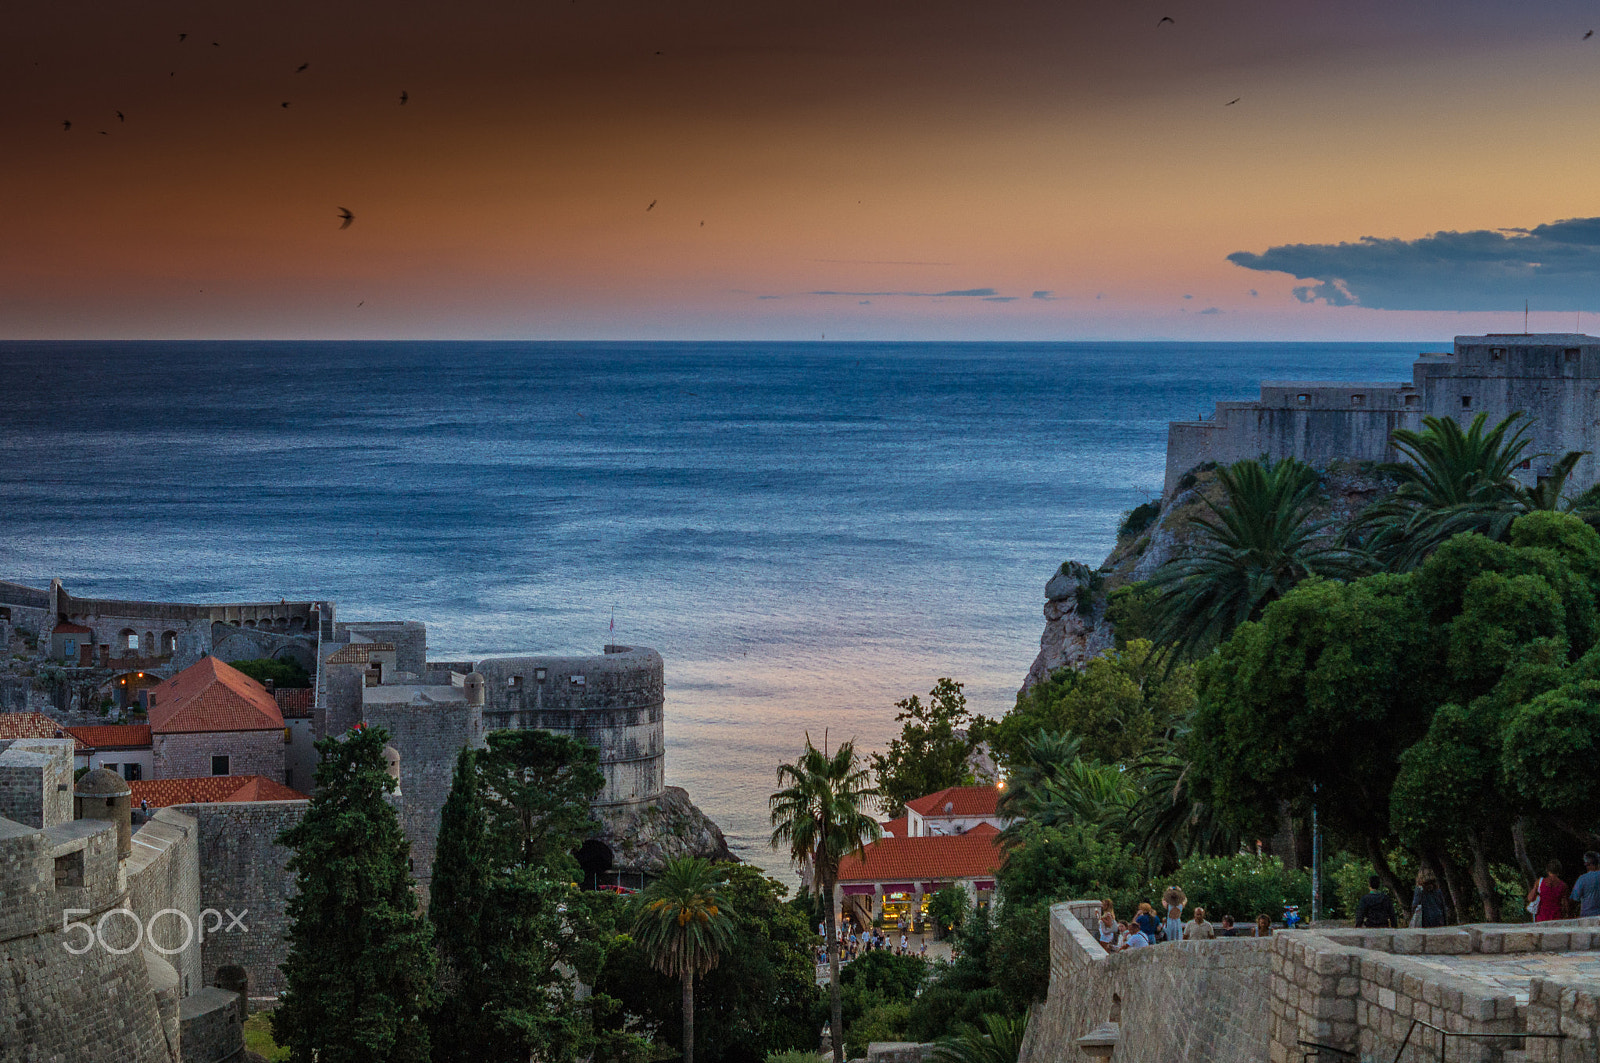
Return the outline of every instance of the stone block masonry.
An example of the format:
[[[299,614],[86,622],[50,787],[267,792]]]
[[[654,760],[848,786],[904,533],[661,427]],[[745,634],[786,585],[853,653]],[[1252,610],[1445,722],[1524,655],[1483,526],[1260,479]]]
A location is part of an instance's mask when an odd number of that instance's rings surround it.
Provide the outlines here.
[[[285,868],[292,852],[275,842],[280,832],[301,821],[310,803],[306,801],[238,802],[175,806],[178,811],[199,821],[199,856],[200,908],[249,913],[242,918],[248,930],[228,930],[207,936],[200,957],[206,983],[214,983],[219,967],[238,964],[246,970],[253,997],[272,997],[285,986],[278,966],[287,957],[287,903],[293,894],[294,878]]]
[[[229,775],[261,775],[281,784],[284,780],[285,749],[283,729],[273,730],[158,734],[154,737],[152,751],[155,777],[159,779],[205,777],[213,776],[213,756],[227,756]]]
[[[202,947],[197,935],[202,907],[200,903],[199,820],[172,807],[156,811],[147,821],[135,824],[133,852],[123,865],[128,888],[127,907],[137,915],[146,929],[147,941],[167,951],[165,955],[179,979],[180,996],[186,997],[209,982],[201,967]],[[169,912],[155,917],[169,908],[187,916],[189,923]]]

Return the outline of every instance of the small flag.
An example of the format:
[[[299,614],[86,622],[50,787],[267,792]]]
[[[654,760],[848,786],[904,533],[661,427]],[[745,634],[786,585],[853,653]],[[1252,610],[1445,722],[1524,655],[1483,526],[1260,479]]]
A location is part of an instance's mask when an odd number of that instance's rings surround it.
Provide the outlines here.
[[[609,631],[614,633],[615,628],[614,609],[610,618]]]

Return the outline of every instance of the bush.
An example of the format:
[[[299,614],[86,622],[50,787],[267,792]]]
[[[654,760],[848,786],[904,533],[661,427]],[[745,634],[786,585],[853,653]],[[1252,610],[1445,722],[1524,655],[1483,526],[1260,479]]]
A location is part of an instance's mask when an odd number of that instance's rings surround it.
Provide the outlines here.
[[[1160,500],[1150,500],[1125,513],[1117,532],[1118,539],[1139,535],[1149,527],[1159,516],[1161,509]]]
[[[915,998],[927,979],[931,966],[918,956],[897,956],[886,950],[872,950],[859,956],[841,970],[840,987],[842,1017],[847,1033],[870,1012],[884,1004],[908,1003]],[[829,1006],[825,997],[817,1002],[825,1021]]]
[[[1259,914],[1266,914],[1274,920],[1280,919],[1286,904],[1300,906],[1302,912],[1309,915],[1310,893],[1310,876],[1308,871],[1287,868],[1275,857],[1243,854],[1229,857],[1194,857],[1183,862],[1170,880],[1185,892],[1189,904],[1206,907],[1208,919],[1218,923],[1223,915],[1232,915],[1238,923],[1249,923]],[[1159,894],[1166,883],[1152,885],[1152,902],[1159,902]]]
[[[1375,873],[1373,866],[1369,861],[1341,852],[1328,862],[1324,892],[1325,916],[1331,918],[1353,919],[1360,899],[1369,891],[1368,878]]]
[[[869,1009],[854,1023],[845,1022],[845,1045],[847,1058],[855,1059],[866,1057],[869,1043],[903,1041],[907,1040],[912,1006],[910,1001],[881,1002]]]
[[[952,885],[944,887],[933,894],[928,903],[928,915],[938,928],[940,937],[959,929],[971,907],[971,898],[964,888]]]
[[[781,1052],[770,1052],[765,1058],[764,1063],[820,1063],[819,1053],[800,1050],[789,1050]]]
[[[306,688],[311,686],[311,677],[297,661],[259,658],[227,662],[232,667],[263,684],[270,678],[277,688]]]

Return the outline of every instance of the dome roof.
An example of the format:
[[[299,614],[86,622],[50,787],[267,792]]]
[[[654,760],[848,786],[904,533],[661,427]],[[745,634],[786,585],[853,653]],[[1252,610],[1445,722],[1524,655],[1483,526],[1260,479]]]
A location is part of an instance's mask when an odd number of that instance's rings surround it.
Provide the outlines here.
[[[126,781],[116,773],[104,768],[98,768],[88,772],[77,781],[74,790],[74,796],[106,797],[127,796],[131,794],[131,789]]]

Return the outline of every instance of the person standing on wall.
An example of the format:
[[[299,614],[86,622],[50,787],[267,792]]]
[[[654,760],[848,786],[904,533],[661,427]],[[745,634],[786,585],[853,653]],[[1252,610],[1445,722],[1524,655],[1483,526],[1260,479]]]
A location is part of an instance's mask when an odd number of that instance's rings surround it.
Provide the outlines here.
[[[1212,940],[1215,936],[1215,928],[1206,918],[1206,911],[1204,907],[1196,906],[1193,910],[1193,919],[1183,927],[1183,940]]]
[[[1584,854],[1586,872],[1578,877],[1573,886],[1570,896],[1572,902],[1579,905],[1578,917],[1600,916],[1600,852],[1589,851]]]
[[[1380,927],[1393,928],[1398,926],[1397,916],[1392,897],[1382,888],[1380,878],[1373,874],[1369,879],[1369,892],[1362,896],[1359,901],[1353,925],[1359,928],[1365,927],[1374,928]]]
[[[1560,861],[1552,859],[1546,866],[1546,873],[1530,890],[1527,896],[1529,911],[1533,914],[1535,922],[1553,921],[1564,918],[1564,909],[1569,889],[1560,876]]]
[[[1447,926],[1446,912],[1443,892],[1440,888],[1436,876],[1432,870],[1424,868],[1418,872],[1412,902],[1413,915],[1410,926],[1427,928]]]
[[[1164,932],[1167,941],[1183,941],[1183,910],[1187,900],[1183,891],[1178,886],[1169,886],[1163,893],[1163,903],[1165,910]]]

